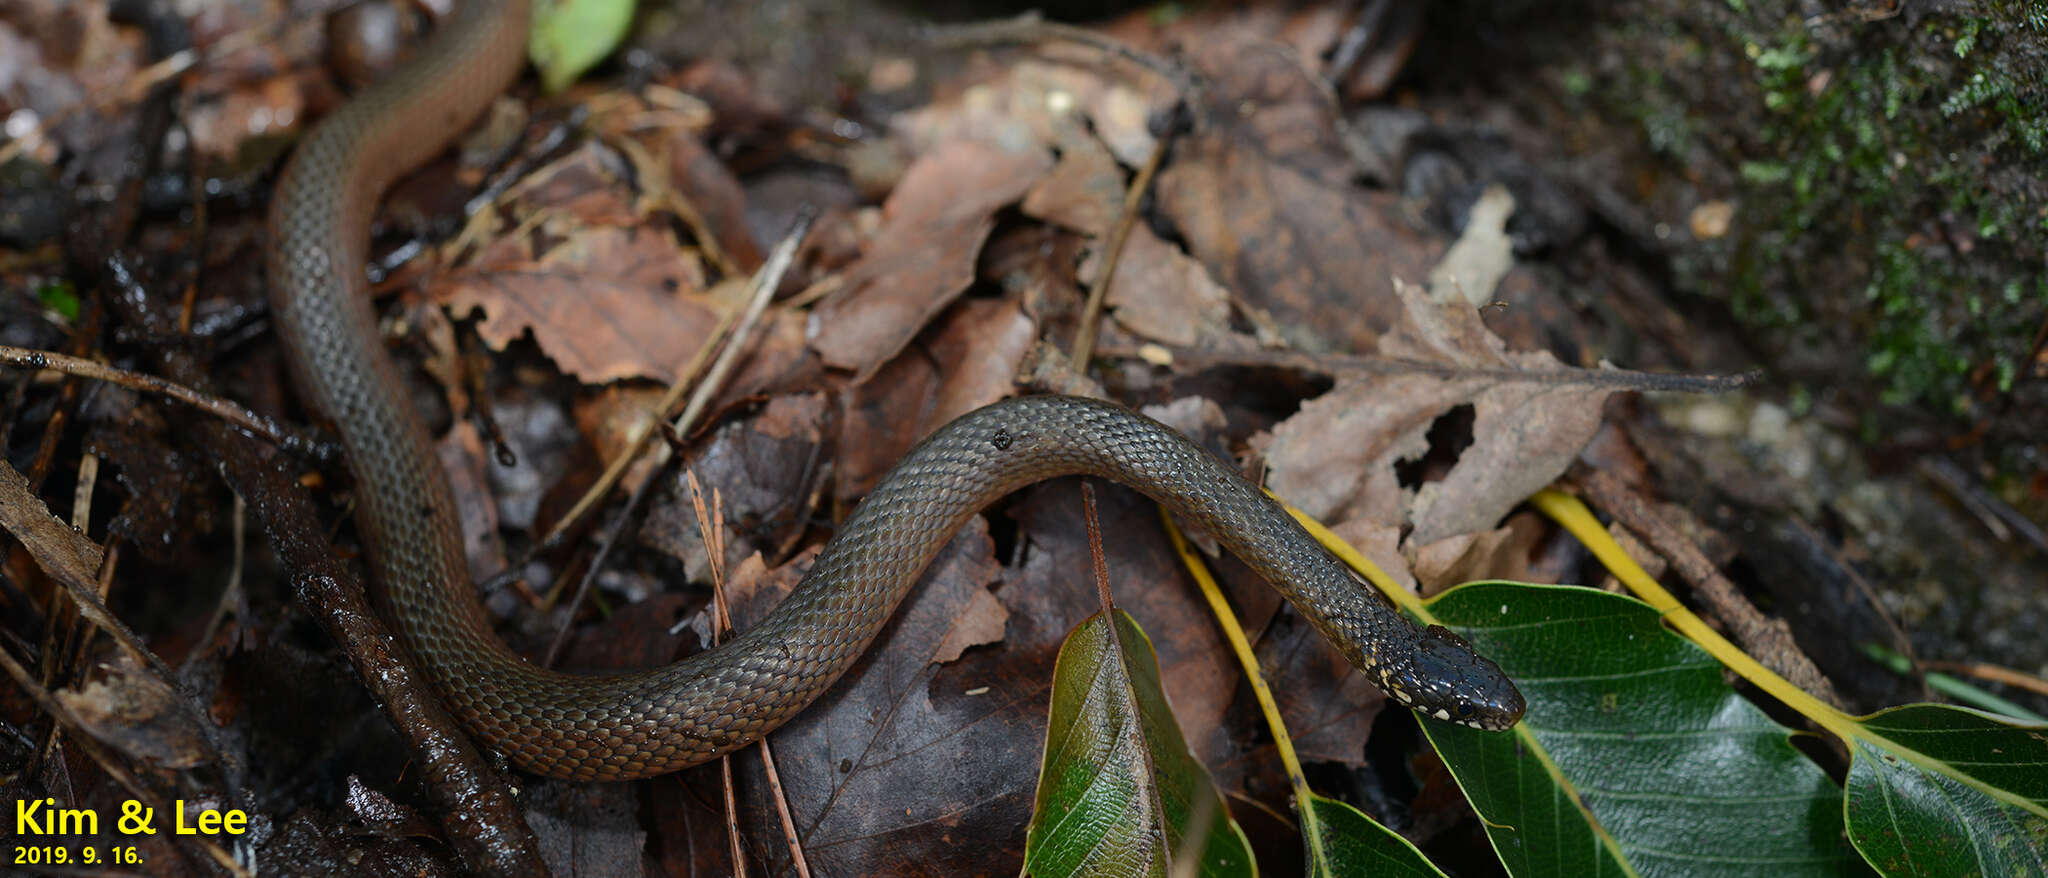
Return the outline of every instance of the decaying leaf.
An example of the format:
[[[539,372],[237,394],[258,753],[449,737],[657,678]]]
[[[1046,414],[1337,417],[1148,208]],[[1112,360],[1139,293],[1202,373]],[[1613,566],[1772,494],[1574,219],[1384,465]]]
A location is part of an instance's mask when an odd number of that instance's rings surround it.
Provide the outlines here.
[[[667,378],[706,338],[719,319],[717,305],[691,294],[704,289],[705,271],[692,252],[681,248],[667,231],[653,227],[619,228],[599,226],[579,229],[533,262],[470,266],[436,285],[432,295],[459,316],[481,311],[477,333],[499,349],[528,331],[563,371],[591,384],[631,377]]]
[[[1156,187],[1160,208],[1184,237],[1188,248],[1218,280],[1252,306],[1273,316],[1290,342],[1303,350],[1366,352],[1400,318],[1400,306],[1388,287],[1388,277],[1423,278],[1442,246],[1402,220],[1397,195],[1351,185],[1355,170],[1334,131],[1334,105],[1287,46],[1226,30],[1206,37],[1191,54],[1192,65],[1215,81],[1206,96],[1214,126],[1191,134],[1175,150],[1175,161],[1160,174]]]
[[[1467,303],[1435,304],[1419,289],[1396,283],[1401,319],[1379,346],[1382,354],[1418,364],[1414,373],[1347,378],[1257,441],[1269,464],[1269,486],[1317,518],[1339,522],[1362,518],[1386,525],[1414,525],[1406,544],[1419,547],[1450,536],[1491,529],[1513,506],[1560,475],[1599,426],[1602,402],[1616,387],[1584,379],[1586,373],[1567,370],[1547,352],[1508,352]],[[1468,405],[1472,412],[1470,443],[1440,480],[1404,486],[1401,472],[1431,453],[1429,431],[1438,418]]]
[[[1049,157],[1035,145],[1017,153],[973,140],[955,140],[920,157],[905,174],[885,205],[886,224],[871,250],[844,272],[846,291],[818,307],[813,319],[818,331],[811,344],[829,366],[855,371],[857,382],[868,378],[907,344],[974,280],[977,254],[993,226],[995,212],[1019,199],[1050,165]]]
[[[803,754],[802,758],[778,760],[779,773],[797,824],[806,828],[806,855],[818,874],[890,874],[916,865],[940,872],[977,870],[968,864],[987,862],[990,848],[1021,847],[1042,720],[1050,657],[1041,666],[1032,656],[972,649],[954,663],[938,663],[956,628],[999,574],[986,526],[976,518],[949,543],[867,652],[822,698],[769,737],[777,752]],[[736,623],[742,629],[779,601],[809,563],[809,556],[756,577],[736,570],[731,595]],[[787,858],[774,811],[763,795],[749,795],[742,825],[759,834],[770,867]],[[735,760],[750,790],[765,789],[758,759]]]
[[[61,690],[54,693],[95,738],[127,754],[163,769],[182,769],[195,767],[213,761],[203,730],[196,727],[197,717],[181,703],[180,696],[161,680],[122,653],[119,660],[102,668],[104,675],[75,690]]]
[[[697,444],[683,463],[697,476],[708,508],[712,491],[717,491],[723,503],[727,569],[734,569],[749,556],[758,553],[780,558],[789,542],[806,528],[827,459],[824,429],[827,423],[827,400],[820,394],[784,394],[771,397],[756,413],[719,424],[710,438]],[[698,516],[680,474],[669,481],[655,497],[637,537],[646,545],[682,561],[693,581],[710,581]]]

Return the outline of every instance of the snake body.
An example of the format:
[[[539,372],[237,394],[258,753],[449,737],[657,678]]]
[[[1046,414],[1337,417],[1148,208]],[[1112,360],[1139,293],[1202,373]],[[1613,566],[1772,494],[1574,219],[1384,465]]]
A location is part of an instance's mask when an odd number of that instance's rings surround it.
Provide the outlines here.
[[[364,274],[371,216],[386,185],[443,148],[518,74],[528,25],[527,3],[469,1],[411,61],[325,119],[295,151],[274,196],[270,264],[273,313],[302,395],[339,433],[357,489],[357,514],[383,611],[456,714],[476,736],[530,772],[578,780],[648,777],[698,764],[757,740],[811,703],[855,662],[954,531],[987,504],[1028,483],[1068,474],[1094,474],[1134,487],[1204,528],[1278,589],[1356,666],[1398,701],[1437,717],[1487,729],[1505,729],[1521,717],[1523,699],[1499,669],[1443,628],[1418,629],[1404,621],[1296,524],[1280,506],[1230,468],[1163,425],[1115,405],[1075,397],[1027,396],[980,408],[939,429],[898,463],[828,543],[801,582],[767,620],[718,648],[648,671],[599,676],[554,672],[527,662],[499,641],[468,582],[453,493],[420,418],[405,405],[396,369],[382,348]]]

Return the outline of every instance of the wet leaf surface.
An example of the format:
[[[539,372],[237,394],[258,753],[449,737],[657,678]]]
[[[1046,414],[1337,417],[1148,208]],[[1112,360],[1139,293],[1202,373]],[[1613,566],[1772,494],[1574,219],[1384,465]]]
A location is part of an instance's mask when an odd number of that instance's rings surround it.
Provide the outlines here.
[[[1513,734],[1488,734],[1446,722],[1423,720],[1424,730],[1486,822],[1489,836],[1510,874],[1754,875],[1760,870],[1787,875],[1858,875],[1859,865],[1843,834],[1843,793],[1824,772],[1790,744],[1793,730],[1777,724],[1725,683],[1721,666],[1705,651],[1661,627],[1656,611],[1637,601],[1588,589],[1480,583],[1453,590],[1430,602],[1430,612],[1501,664],[1531,702],[1528,716]]]

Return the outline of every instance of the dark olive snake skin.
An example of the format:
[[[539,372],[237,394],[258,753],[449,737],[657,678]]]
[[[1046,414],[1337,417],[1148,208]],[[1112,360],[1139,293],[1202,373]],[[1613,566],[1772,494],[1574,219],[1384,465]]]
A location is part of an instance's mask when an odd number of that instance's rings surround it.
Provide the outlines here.
[[[847,521],[794,591],[765,622],[719,647],[656,670],[605,676],[570,675],[530,665],[497,640],[467,577],[453,494],[419,417],[406,407],[394,366],[382,346],[364,277],[371,213],[389,181],[443,149],[519,72],[528,24],[526,2],[486,3],[472,0],[408,64],[330,116],[300,145],[278,186],[273,207],[270,265],[274,314],[302,393],[341,435],[356,485],[357,513],[384,611],[454,711],[475,735],[528,771],[571,779],[627,779],[662,774],[701,763],[754,741],[808,706],[855,662],[954,531],[982,507],[1023,485],[1062,475],[1090,473],[1137,488],[1203,528],[1286,595],[1347,658],[1398,701],[1437,717],[1491,730],[1510,727],[1524,712],[1521,696],[1498,668],[1444,629],[1415,629],[1314,541],[1277,504],[1231,469],[1161,424],[1111,404],[1071,397],[1024,397],[985,407],[944,426],[905,457]]]

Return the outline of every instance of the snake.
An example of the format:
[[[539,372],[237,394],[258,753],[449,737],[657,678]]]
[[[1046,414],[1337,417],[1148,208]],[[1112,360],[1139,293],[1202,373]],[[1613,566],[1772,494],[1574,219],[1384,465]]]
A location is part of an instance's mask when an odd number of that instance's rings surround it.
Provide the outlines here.
[[[954,532],[987,505],[1028,484],[1058,476],[1093,475],[1135,488],[1201,528],[1284,595],[1323,637],[1394,701],[1437,719],[1498,732],[1514,725],[1524,713],[1523,697],[1502,670],[1445,627],[1412,625],[1238,471],[1167,426],[1113,403],[1071,396],[1021,395],[967,413],[925,437],[872,489],[816,556],[798,585],[763,621],[723,643],[658,668],[611,674],[572,674],[531,663],[499,639],[468,575],[454,494],[422,418],[407,405],[397,369],[381,341],[366,277],[371,221],[386,186],[443,149],[514,81],[523,65],[530,11],[525,0],[497,3],[467,0],[413,57],[325,117],[299,142],[279,179],[270,212],[268,264],[272,317],[303,402],[339,436],[354,486],[357,524],[377,605],[410,655],[471,734],[527,772],[575,780],[623,780],[664,774],[711,760],[755,741],[812,704],[857,661]]]

